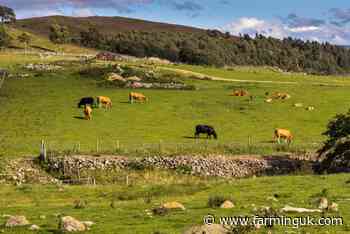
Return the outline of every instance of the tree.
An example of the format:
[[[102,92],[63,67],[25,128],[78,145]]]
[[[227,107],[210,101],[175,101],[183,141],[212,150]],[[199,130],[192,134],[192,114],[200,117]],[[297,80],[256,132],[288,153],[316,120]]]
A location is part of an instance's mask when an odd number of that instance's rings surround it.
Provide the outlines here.
[[[334,145],[335,142],[340,139],[344,137],[350,136],[350,110],[345,114],[338,114],[334,119],[329,122],[327,127],[327,131],[322,134],[328,137],[328,138],[323,149],[320,151],[324,151],[327,150]]]
[[[20,42],[25,44],[25,53],[27,53],[27,48],[29,44],[31,41],[31,36],[27,33],[23,32],[25,33],[22,33],[22,34],[17,37],[19,38],[17,38]]]
[[[10,38],[7,32],[6,33],[6,28],[2,25],[0,25],[0,47],[5,47],[9,44],[10,40]]]
[[[323,135],[329,136],[328,138],[323,147],[323,148],[318,151],[319,155],[319,159],[321,162],[318,169],[319,172],[348,172],[350,164],[350,110],[345,114],[341,114],[337,115],[334,119],[329,122],[327,131]]]
[[[58,24],[52,24],[50,27],[50,33],[49,37],[52,42],[59,44],[63,44],[69,42],[69,38],[70,34],[67,27],[66,26],[62,26]]]
[[[1,6],[0,4],[0,15],[1,23],[11,23],[16,21],[16,17],[15,13],[13,9],[5,6]]]

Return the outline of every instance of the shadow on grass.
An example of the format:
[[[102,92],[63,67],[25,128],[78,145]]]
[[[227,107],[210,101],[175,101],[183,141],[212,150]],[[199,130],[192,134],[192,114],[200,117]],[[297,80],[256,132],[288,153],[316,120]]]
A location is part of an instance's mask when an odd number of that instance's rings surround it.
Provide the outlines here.
[[[118,102],[121,104],[130,104],[130,102]]]
[[[72,117],[75,119],[81,120],[85,120],[85,117],[77,116]]]
[[[188,139],[193,139],[204,140],[204,139],[208,140],[211,139],[206,137],[206,136],[201,137],[187,136],[183,136],[183,138]]]

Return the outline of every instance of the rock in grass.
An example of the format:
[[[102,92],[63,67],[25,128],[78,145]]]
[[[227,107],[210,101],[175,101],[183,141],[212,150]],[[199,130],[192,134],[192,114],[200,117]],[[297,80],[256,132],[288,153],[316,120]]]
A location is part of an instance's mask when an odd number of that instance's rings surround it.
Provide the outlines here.
[[[40,230],[40,227],[34,224],[30,226],[29,229],[29,230],[34,231]]]
[[[165,203],[160,207],[171,210],[174,209],[178,209],[185,210],[185,209],[184,205],[178,202],[174,201],[175,202],[169,202]]]
[[[30,224],[26,217],[24,216],[12,216],[6,221],[5,226],[6,227],[18,227],[25,226]]]
[[[234,203],[228,200],[224,201],[221,205],[220,208],[225,209],[231,209],[235,207],[235,205],[233,204]]]
[[[338,212],[338,204],[334,202],[333,202],[328,206],[327,210],[328,208],[328,211],[334,212]]]
[[[319,209],[327,209],[328,207],[328,202],[327,198],[323,197],[322,196],[319,200]]]
[[[70,216],[65,216],[60,219],[59,225],[59,229],[64,232],[81,232],[86,231],[87,228],[86,227],[83,223],[74,218]]]
[[[229,233],[228,228],[227,230],[224,226],[217,224],[211,224],[213,225],[209,225],[195,226],[190,228],[184,232],[182,233],[185,234],[227,234]]]

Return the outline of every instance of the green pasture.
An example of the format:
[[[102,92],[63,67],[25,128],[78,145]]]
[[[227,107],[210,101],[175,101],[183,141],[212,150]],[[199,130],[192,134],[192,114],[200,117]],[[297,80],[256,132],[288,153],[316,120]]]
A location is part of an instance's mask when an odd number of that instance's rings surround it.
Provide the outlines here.
[[[312,209],[317,208],[317,200],[322,196],[326,196],[329,201],[336,202],[339,206],[339,211],[322,214],[316,213],[306,214],[284,213],[283,216],[294,217],[304,217],[308,215],[314,218],[325,217],[342,217],[345,225],[333,226],[305,226],[297,228],[290,226],[284,227],[275,225],[272,229],[262,228],[254,233],[283,233],[338,234],[350,232],[349,219],[350,199],[349,176],[345,174],[326,176],[295,176],[267,177],[237,180],[218,180],[207,178],[203,179],[160,172],[143,172],[131,177],[128,187],[121,182],[115,185],[101,186],[46,186],[40,185],[2,186],[0,190],[0,200],[1,214],[12,215],[25,215],[31,223],[38,224],[41,228],[40,233],[57,233],[59,215],[63,216],[68,215],[84,221],[88,220],[96,223],[88,233],[99,233],[120,233],[127,234],[146,233],[179,234],[192,225],[198,225],[203,223],[203,217],[208,214],[214,215],[217,219],[222,216],[249,216],[257,213],[253,210],[263,207],[272,207],[277,210],[287,205]],[[179,201],[186,207],[186,211],[175,211],[163,216],[154,215],[150,217],[146,212],[168,201]],[[212,196],[220,196],[229,197],[235,203],[235,208],[226,210],[208,207],[208,199]],[[24,228],[6,229],[0,226],[1,233],[33,233]],[[75,208],[76,201],[83,201],[87,205],[79,210]],[[4,223],[6,218],[0,215],[0,223]],[[273,202],[270,197],[278,197]]]
[[[275,127],[291,129],[295,136],[294,147],[311,148],[313,144],[318,145],[324,140],[321,134],[325,129],[329,120],[337,114],[345,112],[349,109],[350,99],[348,81],[342,78],[322,78],[323,85],[308,82],[308,75],[298,79],[303,81],[295,85],[286,84],[215,81],[204,81],[188,79],[187,83],[195,85],[198,89],[193,91],[165,90],[138,90],[151,99],[147,104],[128,104],[128,89],[107,88],[98,86],[95,77],[81,77],[78,73],[79,67],[72,66],[58,72],[42,74],[23,79],[7,79],[0,91],[0,155],[19,156],[38,154],[40,140],[44,139],[51,148],[57,150],[71,150],[75,145],[80,144],[80,150],[86,152],[95,150],[98,141],[100,151],[110,151],[116,149],[116,142],[123,148],[141,147],[148,144],[158,145],[160,142],[165,145],[187,144],[199,145],[208,143],[205,139],[197,142],[193,138],[195,124],[208,124],[214,126],[218,133],[219,141],[212,140],[210,144],[246,144],[250,136],[252,145],[266,144],[270,146]],[[190,66],[182,66],[181,69],[195,70],[204,74],[245,79],[258,79],[285,80],[285,75],[273,73],[272,77],[266,77],[271,71],[261,71],[261,73],[252,73],[241,69],[230,71],[219,69]],[[83,116],[82,109],[77,109],[77,103],[82,96],[110,96],[114,104],[112,110],[94,109],[92,121],[81,120]],[[36,58],[16,57],[13,63],[3,55],[0,59],[0,67],[9,67],[14,71],[23,73],[21,65]],[[285,101],[275,101],[271,104],[265,103],[265,93],[277,92],[288,92],[293,98]],[[233,91],[242,88],[247,90],[255,97],[252,103],[248,97],[232,97],[228,95]],[[304,108],[294,108],[293,103],[304,103]],[[315,106],[315,111],[305,111],[306,106]],[[340,79],[344,80],[342,86],[337,85]],[[320,80],[319,76],[309,78]]]

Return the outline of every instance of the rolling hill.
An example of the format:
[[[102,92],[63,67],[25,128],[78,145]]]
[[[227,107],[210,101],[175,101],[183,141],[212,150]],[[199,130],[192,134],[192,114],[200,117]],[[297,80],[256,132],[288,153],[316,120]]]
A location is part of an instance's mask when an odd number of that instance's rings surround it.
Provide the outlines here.
[[[76,36],[78,36],[80,32],[86,30],[91,26],[93,26],[99,29],[101,33],[110,34],[119,32],[136,30],[137,31],[141,30],[144,31],[160,31],[183,32],[195,33],[202,32],[206,31],[201,29],[191,27],[178,25],[162,23],[148,21],[121,17],[105,17],[101,16],[87,17],[77,17],[55,16],[47,16],[49,17],[44,17],[32,18],[19,20],[15,23],[17,28],[25,30],[47,36],[50,31],[50,25],[54,23],[67,26],[70,32],[71,32]]]

